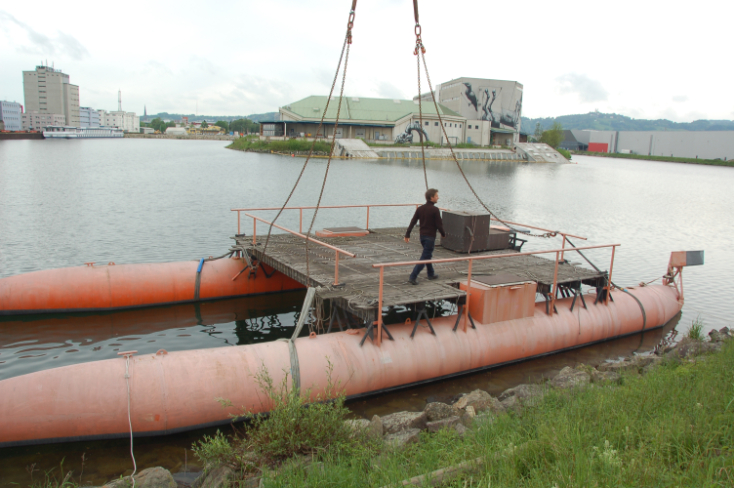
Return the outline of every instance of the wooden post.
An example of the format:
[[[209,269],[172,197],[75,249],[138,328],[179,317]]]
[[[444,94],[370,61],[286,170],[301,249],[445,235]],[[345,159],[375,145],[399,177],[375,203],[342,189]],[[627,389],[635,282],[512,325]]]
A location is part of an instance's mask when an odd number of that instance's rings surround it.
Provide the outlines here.
[[[463,331],[467,332],[469,317],[470,298],[471,290],[471,284],[472,266],[473,260],[469,260],[467,282],[467,295],[465,307],[465,318],[463,327]]]
[[[608,281],[607,286],[607,293],[605,299],[605,305],[608,304],[609,298],[611,292],[611,288],[612,274],[614,259],[616,246],[612,246],[612,251]]]
[[[377,317],[377,324],[378,328],[377,335],[377,345],[380,346],[381,345],[382,331],[382,312],[383,295],[384,273],[384,266],[380,266],[379,292],[378,302]]]
[[[555,304],[557,296],[557,280],[559,261],[559,252],[556,252],[555,267],[554,271],[553,292],[550,309],[549,311],[549,315],[553,315],[555,308]]]
[[[335,275],[334,284],[335,286],[339,284],[339,251],[335,251]]]

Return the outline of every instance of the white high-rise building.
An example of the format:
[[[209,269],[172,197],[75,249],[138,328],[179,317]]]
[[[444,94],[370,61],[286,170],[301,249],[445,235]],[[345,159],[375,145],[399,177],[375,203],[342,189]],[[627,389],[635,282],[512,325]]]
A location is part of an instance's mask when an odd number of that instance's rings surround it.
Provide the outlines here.
[[[114,127],[124,129],[122,131],[138,133],[140,132],[140,119],[134,112],[116,111],[108,112],[104,110],[99,110],[100,125],[106,127]]]
[[[22,118],[23,108],[21,104],[14,102],[4,101],[0,101],[0,118],[4,123],[4,130],[9,131],[18,131],[22,130]]]
[[[70,76],[49,66],[36,66],[35,71],[23,71],[25,106],[27,112],[37,111],[42,114],[63,114],[65,118],[65,125],[79,127],[79,86],[70,84]]]

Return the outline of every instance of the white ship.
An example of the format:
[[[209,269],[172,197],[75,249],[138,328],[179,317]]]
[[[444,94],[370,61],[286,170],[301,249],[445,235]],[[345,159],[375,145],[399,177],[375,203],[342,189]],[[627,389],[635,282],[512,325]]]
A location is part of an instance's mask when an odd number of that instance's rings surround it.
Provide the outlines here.
[[[123,129],[112,127],[87,127],[83,128],[66,126],[49,126],[44,128],[43,134],[44,138],[63,138],[67,139],[84,138],[123,138]]]

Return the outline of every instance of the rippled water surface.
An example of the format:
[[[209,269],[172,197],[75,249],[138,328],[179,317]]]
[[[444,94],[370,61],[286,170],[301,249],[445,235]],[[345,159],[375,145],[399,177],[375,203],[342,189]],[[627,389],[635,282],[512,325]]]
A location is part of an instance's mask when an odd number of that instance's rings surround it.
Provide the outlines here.
[[[232,207],[281,206],[300,171],[303,159],[225,150],[222,142],[124,139],[118,140],[0,141],[0,277],[55,267],[77,266],[89,261],[127,263],[191,260],[226,252],[237,227]],[[708,328],[732,326],[732,287],[728,279],[734,272],[734,258],[728,248],[734,237],[733,211],[734,168],[576,156],[568,165],[465,162],[462,167],[482,198],[503,218],[587,236],[587,244],[620,243],[615,259],[613,280],[623,286],[659,278],[664,272],[671,250],[706,250],[706,265],[684,270],[686,302],[681,318],[663,330],[444,382],[435,383],[351,403],[352,410],[359,415],[422,408],[426,401],[450,399],[457,394],[478,387],[496,394],[510,386],[549,375],[572,362],[598,363],[604,359],[652,349],[661,339],[683,332],[699,314]],[[115,357],[118,350],[135,349],[145,352],[231,346],[288,336],[304,294],[297,293],[115,313],[44,317],[0,318],[0,379],[57,366]],[[333,163],[322,201],[323,205],[421,202],[424,189],[420,161],[339,161]],[[65,456],[78,471],[82,452],[94,459],[84,467],[90,482],[100,482],[122,473],[130,464],[123,441],[0,450],[0,483],[30,481],[25,467],[35,462],[49,470]],[[203,433],[199,432],[142,441],[138,451],[143,467],[161,464],[181,474],[197,468],[184,449]],[[479,210],[453,162],[428,161],[428,183],[440,189],[442,207]],[[291,201],[291,205],[315,205],[326,164],[324,160],[312,161]],[[321,210],[314,228],[364,224],[364,210]],[[411,217],[407,209],[372,209],[370,226],[405,226]],[[599,265],[608,268],[610,253],[606,250],[588,253]],[[524,250],[548,248],[560,242],[531,239]],[[282,216],[280,223],[297,229],[297,212]]]

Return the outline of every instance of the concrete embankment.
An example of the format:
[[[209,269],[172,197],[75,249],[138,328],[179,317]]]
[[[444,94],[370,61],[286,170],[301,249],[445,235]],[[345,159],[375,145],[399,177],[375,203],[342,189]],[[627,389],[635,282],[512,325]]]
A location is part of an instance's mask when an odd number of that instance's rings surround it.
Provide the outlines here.
[[[0,141],[5,140],[37,140],[44,139],[43,133],[37,132],[33,133],[23,132],[0,132]]]
[[[133,138],[156,139],[170,139],[193,140],[225,140],[229,141],[234,140],[238,137],[227,135],[176,135],[154,134],[147,134],[125,133],[123,138]]]

